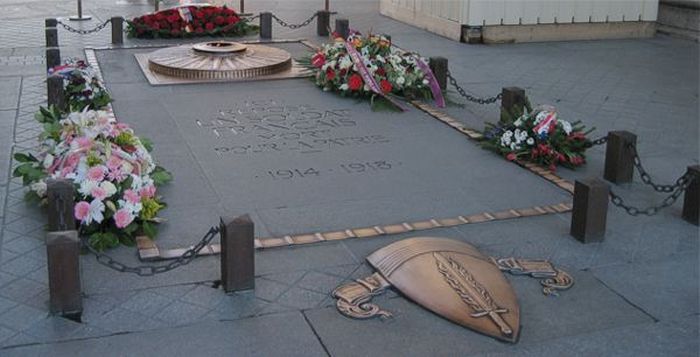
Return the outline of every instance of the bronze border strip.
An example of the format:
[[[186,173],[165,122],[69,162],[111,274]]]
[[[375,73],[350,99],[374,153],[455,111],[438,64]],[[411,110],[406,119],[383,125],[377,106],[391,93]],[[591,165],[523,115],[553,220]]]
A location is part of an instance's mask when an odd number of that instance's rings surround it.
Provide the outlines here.
[[[398,234],[444,227],[449,227],[486,222],[496,221],[563,213],[572,211],[572,203],[565,202],[557,204],[515,209],[507,209],[495,212],[484,212],[477,214],[438,219],[428,219],[420,221],[399,223],[387,225],[380,225],[323,232],[308,233],[293,235],[286,235],[278,237],[256,238],[254,242],[256,249],[266,249],[309,244],[328,241],[335,241],[353,238],[359,239]],[[190,247],[170,249],[161,249],[149,237],[141,236],[137,238],[138,256],[143,261],[153,261],[175,259],[181,256]],[[198,255],[212,255],[220,253],[221,249],[220,244],[212,244],[205,247]]]
[[[475,141],[479,141],[483,139],[483,134],[476,130],[470,128],[454,118],[426,103],[415,101],[411,101],[412,105],[426,113],[432,117],[444,123],[466,136],[470,139]],[[572,182],[560,177],[548,169],[540,165],[534,163],[521,160],[517,160],[513,162],[555,185],[573,195],[574,185]]]

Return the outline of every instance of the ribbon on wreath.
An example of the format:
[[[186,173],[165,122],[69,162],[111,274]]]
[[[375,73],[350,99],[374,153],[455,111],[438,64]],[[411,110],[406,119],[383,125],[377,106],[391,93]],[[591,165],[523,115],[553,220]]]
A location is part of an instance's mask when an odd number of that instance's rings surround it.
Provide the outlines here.
[[[541,136],[545,136],[553,130],[556,125],[557,121],[557,113],[553,110],[547,111],[543,111],[536,115],[536,119],[543,118],[539,122],[533,129],[534,132]]]
[[[364,63],[361,56],[357,51],[352,44],[347,41],[344,41],[344,45],[364,82],[368,85],[372,92],[386,99],[401,111],[407,111],[408,109],[400,103],[389,96],[382,91],[380,86],[377,82]]]
[[[441,108],[445,108],[445,101],[441,90],[438,82],[429,66],[422,60],[419,56],[415,55],[414,58],[418,67],[419,67],[424,74],[426,78],[429,82],[430,89],[433,95],[434,100],[437,107]]]

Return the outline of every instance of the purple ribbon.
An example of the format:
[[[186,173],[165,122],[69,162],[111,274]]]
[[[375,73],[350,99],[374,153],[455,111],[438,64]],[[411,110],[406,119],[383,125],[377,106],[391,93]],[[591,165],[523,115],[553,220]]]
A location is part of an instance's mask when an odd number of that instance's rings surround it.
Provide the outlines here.
[[[445,101],[440,88],[439,84],[429,66],[425,62],[421,60],[419,56],[414,56],[415,59],[418,66],[425,75],[429,83],[432,94],[436,104],[440,108],[445,108]]]
[[[344,42],[345,47],[353,62],[356,66],[360,75],[365,83],[369,86],[372,91],[386,99],[395,106],[402,111],[406,111],[409,110],[402,105],[385,94],[381,89],[381,88],[369,71],[365,65],[363,60],[361,56],[353,46],[352,44],[347,41]]]

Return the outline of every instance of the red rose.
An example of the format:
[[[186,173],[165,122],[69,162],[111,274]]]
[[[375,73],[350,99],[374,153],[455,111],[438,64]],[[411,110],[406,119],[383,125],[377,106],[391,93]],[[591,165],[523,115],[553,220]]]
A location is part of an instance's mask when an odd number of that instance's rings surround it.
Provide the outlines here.
[[[517,157],[516,154],[511,152],[506,155],[506,159],[509,161],[513,161],[516,160]]]
[[[194,12],[194,14],[195,18],[199,19],[203,19],[205,17],[205,13],[202,11],[198,11],[200,10]]]
[[[381,67],[377,69],[376,74],[380,76],[384,76],[386,75],[386,71],[382,68]]]
[[[329,68],[326,72],[326,77],[328,81],[333,80],[336,76],[336,72]]]
[[[311,62],[313,66],[318,68],[322,67],[325,63],[325,56],[323,53],[319,52],[312,57],[312,62]]]
[[[160,21],[165,20],[166,18],[166,16],[161,13],[156,13],[155,16],[155,20]]]
[[[196,27],[194,31],[194,32],[198,34],[202,34],[204,31],[202,27]]]
[[[557,153],[556,156],[557,156],[557,160],[560,162],[566,162],[567,160],[566,161],[566,156],[561,153]]]
[[[160,28],[160,26],[158,22],[154,22],[156,23],[151,24],[152,29],[157,30],[161,29]]]
[[[231,25],[237,23],[239,20],[240,19],[236,16],[231,16],[227,18],[226,19],[227,24]]]
[[[360,89],[363,85],[363,80],[361,76],[357,74],[353,74],[349,79],[348,84],[350,89],[354,91]]]
[[[210,22],[211,23],[206,23],[205,28],[208,31],[213,31],[215,29],[215,25],[214,24]]]
[[[392,90],[392,86],[390,82],[386,80],[382,79],[380,82],[380,86],[382,91],[385,93],[390,93]]]
[[[556,172],[556,165],[554,164],[550,164],[548,168],[550,172],[551,171],[552,172]]]
[[[223,25],[226,21],[225,21],[224,17],[220,16],[216,16],[214,20],[214,23],[219,26]]]
[[[169,29],[170,27],[167,21],[164,20],[159,22],[161,30],[162,29]]]

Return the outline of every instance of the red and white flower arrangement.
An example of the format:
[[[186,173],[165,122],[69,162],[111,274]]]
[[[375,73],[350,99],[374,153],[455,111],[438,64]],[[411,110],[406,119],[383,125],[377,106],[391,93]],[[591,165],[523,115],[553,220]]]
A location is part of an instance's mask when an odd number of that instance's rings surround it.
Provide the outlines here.
[[[370,99],[374,105],[382,100],[388,101],[396,108],[402,108],[392,97],[436,99],[443,106],[442,94],[424,59],[414,54],[393,49],[390,39],[386,36],[373,34],[365,37],[358,33],[353,33],[346,40],[336,35],[334,43],[322,45],[310,58],[302,61],[313,72],[315,84],[325,91],[331,91],[343,96]]]
[[[240,18],[234,10],[224,6],[200,6],[188,5],[144,15],[127,22],[127,32],[129,36],[139,38],[175,38],[201,36],[241,36],[257,31],[257,26],[252,25]]]
[[[569,168],[575,168],[586,163],[585,150],[591,146],[591,142],[586,137],[593,129],[584,132],[585,126],[578,121],[572,123],[559,118],[555,108],[550,106],[540,106],[529,112],[525,109],[524,113],[513,122],[504,124],[487,124],[487,128],[484,134],[485,139],[482,143],[483,147],[503,155],[509,161],[521,160],[534,162],[547,167],[552,171],[559,165]]]

